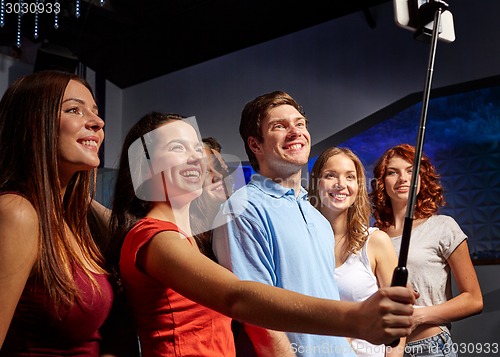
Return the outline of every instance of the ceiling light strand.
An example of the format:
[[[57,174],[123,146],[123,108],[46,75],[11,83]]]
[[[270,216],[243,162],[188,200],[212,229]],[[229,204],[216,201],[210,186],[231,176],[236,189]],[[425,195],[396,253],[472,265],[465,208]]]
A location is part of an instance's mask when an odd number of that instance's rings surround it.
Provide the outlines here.
[[[36,0],[36,3],[34,17],[34,34],[33,34],[35,39],[38,39],[38,34],[39,16],[39,1],[41,0]]]
[[[56,10],[54,12],[54,28],[57,29],[59,28],[59,20],[60,4],[58,0],[55,0],[54,3],[54,5]]]
[[[5,23],[5,5],[4,0],[1,0],[0,3],[0,26],[3,27],[4,27]]]
[[[19,49],[21,47],[22,23],[22,16],[25,14],[32,14],[34,17],[34,38],[38,40],[39,34],[39,18],[40,14],[54,14],[54,28],[59,29],[59,14],[61,11],[61,5],[59,0],[53,0],[53,2],[46,2],[43,0],[28,1],[20,0],[17,3],[13,1],[5,3],[5,0],[0,0],[0,27],[4,27],[6,22],[5,17],[6,14],[12,14],[17,15],[17,22],[16,45]],[[75,14],[76,18],[79,18],[81,14],[81,0],[75,0]],[[100,0],[99,2],[100,6],[104,6],[106,2],[105,0]]]
[[[17,30],[16,43],[17,47],[20,48],[21,46],[21,37],[22,19],[22,11],[19,11],[18,14]],[[19,9],[21,9],[22,8],[23,0],[19,0]]]

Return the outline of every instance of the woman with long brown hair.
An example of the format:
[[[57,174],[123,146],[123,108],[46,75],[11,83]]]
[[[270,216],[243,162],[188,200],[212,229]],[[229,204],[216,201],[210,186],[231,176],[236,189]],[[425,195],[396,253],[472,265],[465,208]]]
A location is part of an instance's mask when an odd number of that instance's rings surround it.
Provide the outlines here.
[[[97,357],[100,352],[100,328],[110,312],[113,299],[113,292],[104,268],[103,258],[92,236],[87,222],[92,193],[92,182],[95,178],[95,170],[100,162],[98,152],[104,137],[103,126],[92,91],[87,82],[73,74],[46,70],[17,79],[7,90],[0,103],[0,305],[2,309],[0,316],[0,356],[37,355],[55,356],[72,355]]]

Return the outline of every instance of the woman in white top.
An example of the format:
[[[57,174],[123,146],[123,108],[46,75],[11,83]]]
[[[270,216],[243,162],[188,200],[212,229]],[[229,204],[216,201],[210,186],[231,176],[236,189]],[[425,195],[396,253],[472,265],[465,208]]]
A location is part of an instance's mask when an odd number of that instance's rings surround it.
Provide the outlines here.
[[[381,287],[390,286],[394,269],[397,265],[397,257],[394,249],[387,234],[375,228],[369,228],[369,222],[370,206],[368,198],[364,168],[360,160],[350,149],[334,147],[326,150],[318,157],[312,169],[309,187],[309,195],[311,203],[328,219],[333,229],[335,237],[335,257],[336,267],[335,276],[339,289],[341,300],[356,301],[362,301],[368,298]],[[360,339],[351,339],[351,346],[358,356],[383,356],[387,353],[392,356],[402,356],[403,343],[397,348],[387,348],[383,345],[374,345]]]
[[[452,217],[436,214],[440,206],[444,205],[443,188],[439,181],[439,176],[428,158],[423,154],[418,182],[418,192],[413,220],[407,265],[409,276],[408,281],[420,295],[417,300],[417,306],[423,307],[414,310],[415,324],[414,331],[407,338],[405,349],[405,356],[456,356],[449,330],[451,322],[482,312],[483,306],[482,295],[475,271],[471,261],[466,239],[467,237]],[[388,233],[396,250],[400,249],[402,233],[409,194],[415,149],[406,143],[389,149],[380,157],[374,168],[373,190],[370,195],[377,227]],[[453,298],[451,292],[451,274],[454,277],[459,294]]]

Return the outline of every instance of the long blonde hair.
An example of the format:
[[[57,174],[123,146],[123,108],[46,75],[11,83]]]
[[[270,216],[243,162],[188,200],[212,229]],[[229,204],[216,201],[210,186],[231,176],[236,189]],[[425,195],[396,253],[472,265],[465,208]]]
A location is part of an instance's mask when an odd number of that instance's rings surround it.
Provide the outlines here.
[[[322,152],[315,162],[311,171],[308,190],[309,194],[309,199],[312,205],[321,212],[322,206],[318,191],[319,182],[321,178],[322,171],[327,161],[333,156],[344,154],[352,160],[356,169],[357,182],[359,189],[358,193],[352,206],[348,208],[347,221],[347,242],[349,251],[354,253],[360,250],[364,244],[368,236],[368,231],[370,210],[370,206],[368,197],[365,172],[364,167],[359,158],[348,148],[336,147],[332,147]]]

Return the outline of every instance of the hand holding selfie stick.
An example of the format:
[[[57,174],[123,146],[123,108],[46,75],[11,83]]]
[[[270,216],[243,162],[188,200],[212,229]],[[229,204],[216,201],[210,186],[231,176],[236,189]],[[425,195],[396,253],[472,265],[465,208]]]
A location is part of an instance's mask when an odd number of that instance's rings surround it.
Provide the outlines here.
[[[408,272],[406,267],[409,247],[415,206],[418,187],[418,182],[422,152],[425,134],[425,129],[434,65],[437,44],[439,33],[439,29],[442,11],[447,8],[447,4],[439,1],[431,1],[429,6],[436,6],[434,20],[428,69],[424,91],[421,113],[414,158],[410,189],[405,219],[403,228],[401,244],[398,262],[398,266],[395,268],[392,279],[391,286],[407,286]],[[394,347],[400,343],[398,339],[388,345]]]

